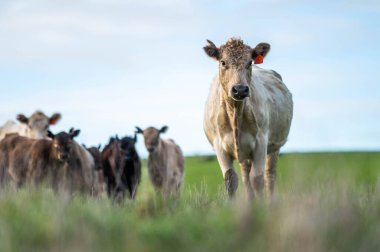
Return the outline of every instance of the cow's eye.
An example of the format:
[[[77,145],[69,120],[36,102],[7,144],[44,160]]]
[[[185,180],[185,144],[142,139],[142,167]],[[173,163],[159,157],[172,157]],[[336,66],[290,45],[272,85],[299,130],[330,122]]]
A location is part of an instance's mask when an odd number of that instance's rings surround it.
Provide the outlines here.
[[[224,68],[226,66],[226,62],[224,61],[220,61],[221,64]]]

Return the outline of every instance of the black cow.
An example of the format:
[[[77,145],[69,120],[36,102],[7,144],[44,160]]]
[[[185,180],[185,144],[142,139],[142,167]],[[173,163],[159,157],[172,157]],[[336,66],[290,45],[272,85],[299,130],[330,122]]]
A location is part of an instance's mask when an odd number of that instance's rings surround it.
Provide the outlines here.
[[[115,138],[111,138],[109,144],[105,146],[101,154],[105,180],[107,185],[107,192],[110,197],[112,197],[118,201],[121,201],[126,196],[131,199],[134,199],[141,179],[141,162],[138,154],[135,148],[135,144],[137,140],[136,134],[134,138],[126,137],[120,139],[116,136]]]

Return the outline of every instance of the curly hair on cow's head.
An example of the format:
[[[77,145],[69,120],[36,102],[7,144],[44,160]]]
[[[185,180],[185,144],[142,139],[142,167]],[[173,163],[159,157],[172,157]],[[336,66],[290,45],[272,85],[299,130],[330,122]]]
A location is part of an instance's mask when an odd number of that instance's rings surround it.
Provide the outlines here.
[[[232,64],[236,63],[248,54],[250,54],[252,49],[250,46],[246,45],[242,39],[233,37],[229,39],[226,43],[220,46],[220,49],[224,55],[225,54],[228,57]]]

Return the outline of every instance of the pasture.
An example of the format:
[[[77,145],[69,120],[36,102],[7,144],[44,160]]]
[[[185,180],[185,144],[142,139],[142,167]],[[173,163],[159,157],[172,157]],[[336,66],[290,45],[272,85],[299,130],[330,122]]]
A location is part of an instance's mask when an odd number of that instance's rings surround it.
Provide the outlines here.
[[[224,189],[222,176],[215,157],[187,157],[185,161],[185,182],[180,202],[165,202],[155,195],[147,176],[146,164],[144,161],[142,182],[134,202],[127,200],[121,205],[112,203],[108,198],[93,199],[89,197],[77,196],[71,199],[64,195],[56,195],[49,189],[32,190],[28,188],[22,188],[16,193],[9,189],[0,192],[0,251],[159,251],[368,251],[380,251],[380,153],[295,153],[280,155],[275,198],[270,204],[264,200],[258,199],[248,208],[244,202],[243,186],[240,180],[236,199],[229,201]]]

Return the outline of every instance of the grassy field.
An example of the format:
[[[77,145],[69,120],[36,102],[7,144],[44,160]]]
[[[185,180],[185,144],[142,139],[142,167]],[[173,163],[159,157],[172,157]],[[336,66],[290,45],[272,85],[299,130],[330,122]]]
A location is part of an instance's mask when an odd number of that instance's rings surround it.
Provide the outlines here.
[[[245,204],[242,184],[240,182],[238,196],[232,201],[227,199],[223,189],[223,180],[215,157],[187,157],[186,162],[186,176],[183,196],[179,202],[165,202],[155,195],[146,175],[146,167],[144,167],[144,176],[135,202],[127,201],[121,205],[114,204],[106,198],[98,199],[80,196],[69,198],[63,195],[56,195],[46,188],[35,191],[25,188],[16,193],[6,190],[0,193],[0,251],[158,251],[366,251],[380,251],[380,153],[316,153],[312,154],[285,154],[280,157],[275,200],[271,203],[258,199],[251,205]]]

